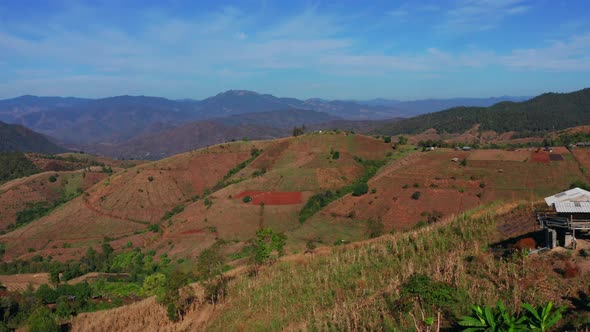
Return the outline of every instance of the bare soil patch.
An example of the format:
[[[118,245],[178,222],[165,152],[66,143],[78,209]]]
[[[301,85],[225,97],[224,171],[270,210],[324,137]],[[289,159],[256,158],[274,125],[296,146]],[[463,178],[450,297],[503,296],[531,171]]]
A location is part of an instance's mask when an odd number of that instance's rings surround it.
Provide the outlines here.
[[[550,160],[549,153],[548,153],[545,151],[535,151],[531,152],[531,161],[533,162],[544,163],[548,163]]]
[[[265,205],[285,205],[302,204],[302,192],[274,192],[252,191],[245,191],[233,197],[236,199],[241,199],[247,196],[253,197],[252,198],[251,204],[258,205],[262,203]]]

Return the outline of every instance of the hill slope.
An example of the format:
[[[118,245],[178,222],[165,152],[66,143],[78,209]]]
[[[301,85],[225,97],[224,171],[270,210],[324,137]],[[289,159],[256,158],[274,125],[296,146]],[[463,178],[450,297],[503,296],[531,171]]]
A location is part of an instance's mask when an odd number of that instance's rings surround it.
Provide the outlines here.
[[[552,93],[544,94],[527,101],[517,103],[511,102],[502,102],[487,108],[475,107],[459,107],[435,113],[426,114],[403,120],[377,129],[376,133],[392,135],[399,134],[416,134],[432,128],[436,129],[439,133],[460,133],[468,130],[478,124],[483,131],[491,130],[500,133],[513,131],[523,133],[539,134],[581,125],[590,124],[590,88],[575,92],[562,94]]]
[[[64,148],[60,147],[48,140],[45,136],[19,125],[12,125],[0,121],[0,152],[34,152],[51,154],[65,152]]]

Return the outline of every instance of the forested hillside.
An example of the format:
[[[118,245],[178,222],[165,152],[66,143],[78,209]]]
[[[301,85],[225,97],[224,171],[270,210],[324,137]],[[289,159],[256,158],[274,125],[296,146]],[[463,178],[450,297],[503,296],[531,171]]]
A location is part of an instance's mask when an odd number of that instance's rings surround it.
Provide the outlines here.
[[[46,137],[23,126],[7,124],[0,121],[0,152],[34,152],[51,154],[65,152],[66,150],[49,141]]]
[[[501,133],[514,131],[531,135],[540,135],[548,132],[586,124],[590,124],[590,88],[575,92],[563,94],[547,93],[527,101],[518,103],[510,102],[502,102],[486,108],[478,107],[459,107],[439,112],[422,115],[392,123],[375,130],[376,133],[392,135],[399,134],[416,134],[431,128],[435,129],[440,133],[461,133],[479,124],[481,130],[491,130]]]
[[[35,174],[41,172],[23,153],[15,152],[7,152],[5,153],[0,153],[0,184],[10,180]]]

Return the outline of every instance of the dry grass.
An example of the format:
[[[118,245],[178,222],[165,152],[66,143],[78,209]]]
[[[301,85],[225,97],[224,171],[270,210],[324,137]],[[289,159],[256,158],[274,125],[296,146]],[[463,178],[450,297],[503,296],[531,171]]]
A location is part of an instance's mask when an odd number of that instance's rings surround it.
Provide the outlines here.
[[[511,308],[516,309],[524,302],[541,303],[551,300],[559,304],[564,304],[561,295],[572,292],[589,281],[587,274],[564,284],[556,273],[551,273],[550,262],[544,257],[518,257],[501,261],[486,251],[487,246],[498,240],[495,213],[487,210],[475,218],[464,215],[445,225],[437,225],[402,234],[385,236],[373,241],[333,249],[332,255],[315,257],[295,262],[282,262],[262,272],[255,278],[240,275],[231,283],[229,300],[218,311],[209,327],[212,330],[297,330],[301,328],[324,330],[380,330],[395,327],[403,331],[414,327],[410,316],[389,310],[383,296],[391,296],[395,298],[401,284],[414,273],[426,274],[436,280],[448,283],[466,292],[468,300],[458,306],[466,313],[470,303],[489,304],[501,299]],[[415,317],[420,317],[420,311],[416,307]],[[428,311],[433,308],[421,308]]]

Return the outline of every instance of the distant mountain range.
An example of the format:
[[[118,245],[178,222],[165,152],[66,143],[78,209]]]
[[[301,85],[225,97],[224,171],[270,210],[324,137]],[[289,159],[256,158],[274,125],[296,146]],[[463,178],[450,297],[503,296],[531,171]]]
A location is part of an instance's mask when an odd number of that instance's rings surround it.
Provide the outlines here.
[[[427,99],[421,100],[405,101],[382,99],[375,99],[367,101],[359,101],[359,103],[375,106],[384,106],[393,107],[401,111],[415,115],[435,112],[459,106],[488,107],[503,101],[521,102],[529,99],[532,97],[519,96],[521,97],[507,96],[503,96],[501,97],[479,98],[463,98],[441,99]]]
[[[114,144],[121,143],[159,127],[165,129],[193,122],[221,118],[227,118],[225,124],[236,125],[235,121],[228,118],[235,115],[276,111],[309,110],[325,113],[323,123],[334,119],[357,120],[379,120],[413,116],[420,113],[438,111],[441,107],[493,103],[497,99],[464,99],[400,102],[381,99],[370,102],[346,101],[333,101],[315,98],[304,100],[293,98],[280,98],[271,95],[242,90],[230,90],[202,100],[173,100],[157,97],[135,96],[121,96],[99,99],[23,96],[14,99],[0,100],[0,121],[20,124],[54,138],[65,145]],[[253,117],[239,119],[253,125],[266,126],[272,121],[285,124],[281,121],[266,119],[263,113]],[[308,113],[304,116],[296,116],[296,121],[307,124],[316,123],[317,114]],[[515,98],[507,97],[502,100],[510,100]]]
[[[52,154],[65,152],[66,150],[58,146],[49,140],[44,136],[20,125],[11,125],[0,121],[0,152],[32,152]]]

